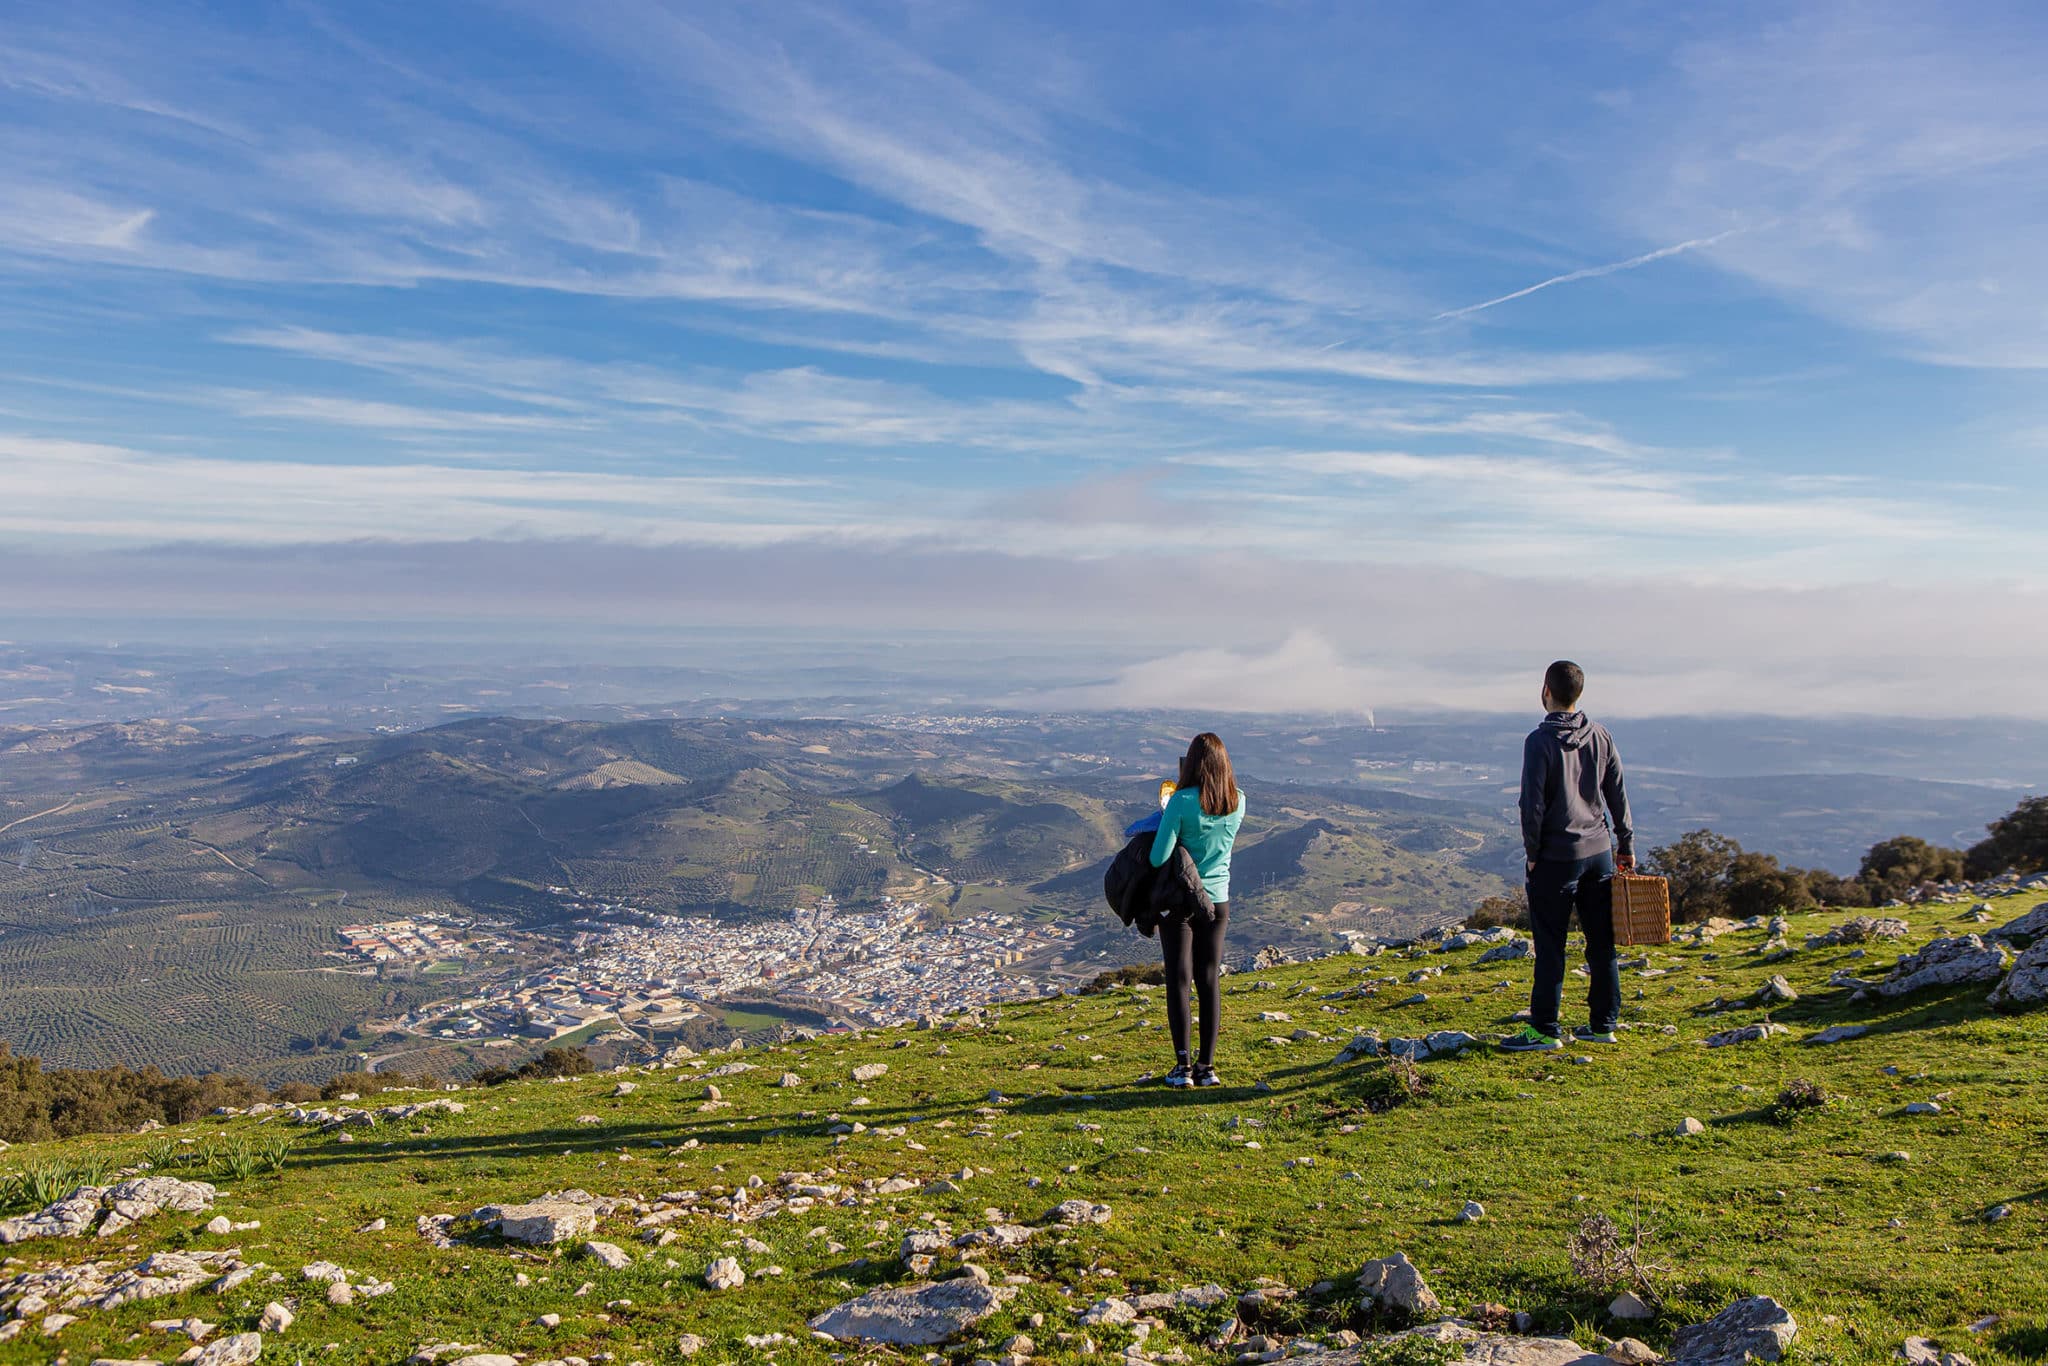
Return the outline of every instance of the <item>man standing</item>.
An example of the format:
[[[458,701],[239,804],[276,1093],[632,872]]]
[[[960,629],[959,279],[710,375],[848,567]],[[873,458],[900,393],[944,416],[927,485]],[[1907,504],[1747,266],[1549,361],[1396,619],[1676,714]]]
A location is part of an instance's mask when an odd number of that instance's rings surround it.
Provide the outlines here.
[[[1559,660],[1546,671],[1541,698],[1547,715],[1525,742],[1520,801],[1528,900],[1535,947],[1535,974],[1527,1027],[1501,1045],[1509,1051],[1548,1051],[1562,1048],[1558,1018],[1565,970],[1566,937],[1575,911],[1586,942],[1586,962],[1590,972],[1589,1023],[1573,1030],[1573,1038],[1584,1043],[1614,1044],[1621,1000],[1611,909],[1612,880],[1617,870],[1633,870],[1633,838],[1622,770],[1612,735],[1577,709],[1586,681],[1580,666]]]

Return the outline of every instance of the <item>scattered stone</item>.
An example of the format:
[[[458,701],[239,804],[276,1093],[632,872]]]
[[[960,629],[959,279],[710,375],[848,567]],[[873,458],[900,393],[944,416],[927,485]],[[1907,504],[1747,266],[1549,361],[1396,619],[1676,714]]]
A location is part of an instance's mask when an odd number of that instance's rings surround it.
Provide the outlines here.
[[[1738,1300],[1706,1323],[1682,1328],[1674,1335],[1670,1360],[1674,1366],[1746,1366],[1751,1361],[1776,1362],[1798,1332],[1796,1322],[1788,1311],[1774,1299],[1759,1296]]]
[[[380,1216],[359,1227],[357,1232],[363,1234],[371,1234],[383,1232],[387,1227],[387,1220]]]
[[[1125,1299],[1110,1297],[1096,1302],[1080,1314],[1079,1323],[1088,1326],[1116,1326],[1130,1324],[1138,1318],[1138,1311]]]
[[[1490,949],[1476,960],[1477,964],[1484,965],[1498,962],[1524,960],[1533,958],[1535,953],[1533,940],[1516,937]]]
[[[1388,1346],[1410,1340],[1443,1344],[1455,1350],[1450,1358],[1451,1366],[1615,1366],[1610,1358],[1593,1354],[1569,1339],[1528,1337],[1487,1332],[1460,1319],[1429,1323],[1388,1337],[1368,1339],[1362,1344],[1348,1344],[1310,1358],[1319,1366],[1359,1366],[1370,1352],[1372,1360],[1386,1360]]]
[[[869,1063],[854,1067],[850,1073],[855,1082],[864,1084],[879,1079],[888,1074],[889,1066],[884,1063]]]
[[[1878,986],[1880,995],[1895,997],[1928,988],[1995,981],[2006,972],[2009,951],[1997,942],[1987,945],[1979,935],[1971,934],[1934,940],[1914,955],[1901,956],[1897,964]]]
[[[1675,1136],[1686,1137],[1699,1135],[1706,1132],[1706,1126],[1695,1117],[1687,1116],[1682,1119],[1673,1131]]]
[[[1942,1113],[1942,1107],[1938,1102],[1928,1101],[1914,1101],[1904,1107],[1903,1113],[1910,1116],[1931,1115],[1938,1115]]]
[[[248,1332],[233,1335],[216,1341],[201,1348],[198,1355],[192,1359],[192,1366],[248,1366],[257,1361],[262,1352],[263,1338],[260,1333]]]
[[[1418,1319],[1428,1318],[1440,1313],[1442,1305],[1423,1279],[1420,1272],[1402,1252],[1366,1263],[1359,1273],[1357,1283],[1362,1306],[1369,1311],[1376,1308],[1392,1309]]]
[[[1623,1337],[1608,1348],[1605,1354],[1609,1359],[1625,1366],[1649,1366],[1662,1360],[1661,1355],[1636,1338]]]
[[[1633,1292],[1623,1291],[1613,1299],[1608,1307],[1608,1314],[1615,1319],[1634,1321],[1647,1320],[1655,1317],[1656,1311],[1648,1304]]]
[[[1862,1037],[1869,1032],[1869,1026],[1860,1025],[1839,1025],[1828,1027],[1806,1038],[1803,1042],[1810,1045],[1829,1045]]]
[[[632,1094],[638,1089],[637,1084],[629,1081],[620,1081],[610,1094],[615,1098],[622,1097]]]
[[[1776,1035],[1791,1033],[1788,1027],[1769,1021],[1765,1021],[1725,1031],[1709,1036],[1705,1041],[1705,1047],[1716,1048],[1751,1042],[1764,1041]]]
[[[345,1307],[354,1303],[355,1293],[350,1285],[343,1280],[329,1284],[325,1297],[329,1305],[337,1307]]]
[[[1402,1007],[1426,1003],[1429,998],[1426,993],[1418,992],[1394,1004]]]
[[[1921,1337],[1908,1337],[1899,1350],[1898,1356],[1911,1366],[1975,1366],[1969,1357],[1959,1353],[1944,1352],[1931,1340]]]
[[[628,1269],[632,1264],[632,1257],[612,1242],[590,1241],[582,1245],[581,1252],[586,1257],[598,1261],[608,1268],[614,1270]]]
[[[875,1290],[841,1304],[809,1320],[810,1328],[842,1341],[863,1341],[902,1346],[933,1346],[949,1342],[997,1310],[1005,1292],[967,1278]]]
[[[1458,1223],[1470,1223],[1478,1221],[1484,1218],[1486,1213],[1483,1206],[1478,1201],[1467,1201],[1455,1218]]]
[[[1771,975],[1766,981],[1763,986],[1756,994],[1756,999],[1763,1002],[1782,1003],[1796,1002],[1799,998],[1798,992],[1783,975]]]
[[[218,1191],[211,1184],[161,1177],[139,1177],[106,1187],[84,1186],[33,1214],[0,1220],[0,1246],[40,1238],[78,1238],[92,1232],[99,1237],[110,1237],[141,1221],[166,1211],[197,1213],[209,1209]]]
[[[506,1239],[530,1245],[549,1246],[587,1235],[595,1230],[598,1211],[591,1205],[559,1199],[545,1199],[518,1205],[487,1206],[474,1211],[468,1218]]]
[[[231,1234],[233,1230],[233,1223],[224,1215],[217,1215],[206,1224],[205,1231],[210,1234],[218,1236]]]
[[[290,1329],[295,1317],[290,1310],[280,1303],[273,1301],[267,1304],[260,1317],[257,1327],[262,1333],[281,1334]]]
[[[1434,1058],[1452,1056],[1478,1043],[1476,1037],[1462,1031],[1442,1030],[1417,1039],[1397,1038],[1386,1042],[1383,1051],[1390,1056],[1404,1058],[1417,1063]]]
[[[677,1352],[684,1357],[694,1356],[702,1350],[705,1344],[703,1339],[700,1335],[686,1333],[681,1335],[677,1342]]]
[[[722,1257],[713,1261],[704,1273],[705,1282],[713,1289],[722,1291],[738,1288],[744,1284],[746,1275],[738,1261],[731,1257]]]
[[[1108,1222],[1113,1214],[1110,1205],[1093,1203],[1080,1199],[1069,1199],[1060,1203],[1049,1212],[1043,1222],[1075,1226],[1086,1224],[1103,1224]]]
[[[1808,935],[1806,942],[1808,948],[1861,944],[1875,940],[1894,940],[1906,937],[1910,932],[1910,927],[1905,920],[1893,918],[1878,918],[1858,914],[1822,935]]]
[[[783,1072],[776,1084],[780,1088],[796,1088],[803,1085],[803,1078],[795,1072]]]

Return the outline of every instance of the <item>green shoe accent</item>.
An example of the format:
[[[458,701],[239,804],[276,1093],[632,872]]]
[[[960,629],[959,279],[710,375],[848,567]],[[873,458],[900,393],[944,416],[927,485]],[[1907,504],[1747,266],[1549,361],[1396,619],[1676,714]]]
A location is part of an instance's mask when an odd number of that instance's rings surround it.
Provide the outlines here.
[[[1562,1041],[1531,1026],[1524,1026],[1521,1032],[1504,1040],[1500,1046],[1503,1050],[1515,1052],[1548,1051],[1562,1050]]]
[[[1598,1044],[1611,1045],[1620,1043],[1618,1035],[1612,1031],[1595,1031],[1589,1026],[1581,1026],[1573,1029],[1573,1038],[1580,1042]]]

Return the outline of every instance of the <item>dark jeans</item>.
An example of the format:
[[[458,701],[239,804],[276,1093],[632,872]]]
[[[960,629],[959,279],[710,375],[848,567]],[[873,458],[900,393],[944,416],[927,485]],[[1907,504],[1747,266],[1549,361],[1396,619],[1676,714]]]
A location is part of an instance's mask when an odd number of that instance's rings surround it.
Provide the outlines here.
[[[1565,971],[1566,938],[1575,911],[1586,942],[1585,960],[1591,974],[1589,993],[1589,1022],[1596,1031],[1611,1031],[1619,1021],[1620,983],[1614,941],[1611,900],[1615,862],[1611,853],[1574,861],[1538,860],[1526,883],[1535,949],[1535,972],[1530,1008],[1530,1025],[1542,1032],[1559,1037],[1558,1017]]]
[[[1229,903],[1217,903],[1212,922],[1190,924],[1177,917],[1159,922],[1158,932],[1163,952],[1167,992],[1166,1011],[1176,1057],[1186,1057],[1189,1049],[1189,985],[1193,982],[1200,1007],[1200,1050],[1195,1062],[1211,1065],[1220,1019],[1220,970]]]

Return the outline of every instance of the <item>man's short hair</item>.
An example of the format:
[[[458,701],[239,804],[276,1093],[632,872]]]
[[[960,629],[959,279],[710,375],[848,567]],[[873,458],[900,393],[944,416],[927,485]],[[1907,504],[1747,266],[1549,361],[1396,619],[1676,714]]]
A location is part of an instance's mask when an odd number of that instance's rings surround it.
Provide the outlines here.
[[[1544,684],[1555,704],[1560,708],[1569,709],[1575,706],[1583,694],[1585,685],[1585,674],[1579,665],[1567,660],[1560,660],[1551,664],[1545,672]]]

